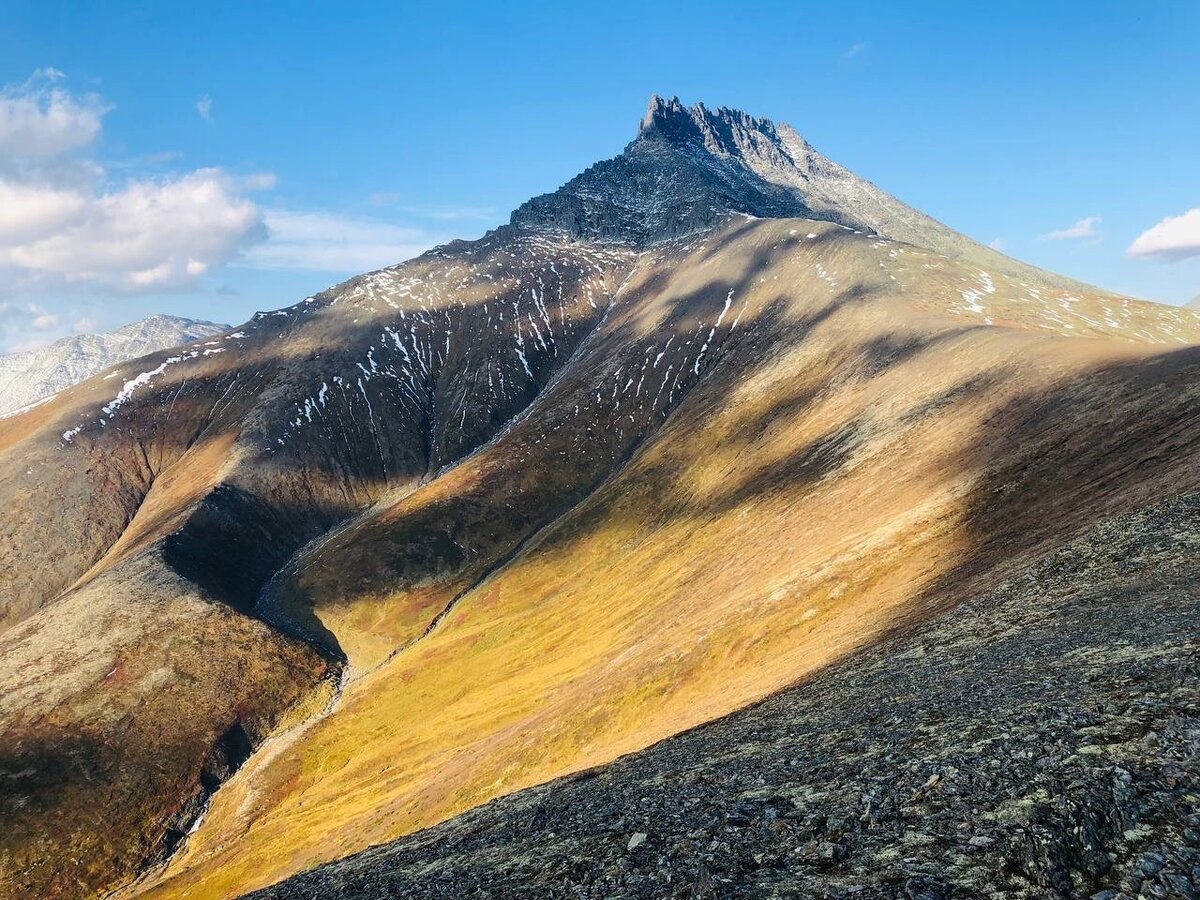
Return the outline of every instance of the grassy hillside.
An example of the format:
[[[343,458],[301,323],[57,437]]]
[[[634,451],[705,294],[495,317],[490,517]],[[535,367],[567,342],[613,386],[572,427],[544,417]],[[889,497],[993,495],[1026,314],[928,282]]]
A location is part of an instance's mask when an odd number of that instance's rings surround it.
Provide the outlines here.
[[[763,219],[643,254],[613,308],[567,369],[513,426],[461,463],[392,504],[378,504],[340,534],[296,558],[277,590],[287,609],[309,611],[349,654],[352,678],[336,709],[303,732],[287,751],[234,777],[151,896],[228,896],[431,824],[513,790],[614,758],[762,698],[861,648],[917,625],[1099,520],[1198,486],[1197,351],[1186,349],[1200,334],[1194,314],[1099,294],[1074,294],[817,222]],[[459,552],[424,552],[444,534],[443,548],[471,539]]]
[[[1129,896],[1187,896],[1196,884],[1199,775],[1186,762],[1193,755],[1200,686],[1196,552],[1200,539],[1200,498],[1193,494],[1104,521],[934,621],[842,660],[760,704],[595,769],[514,794],[419,833],[298,876],[254,896],[255,900],[573,896],[578,897],[842,897],[953,896],[1027,898],[1096,896],[1114,890]]]

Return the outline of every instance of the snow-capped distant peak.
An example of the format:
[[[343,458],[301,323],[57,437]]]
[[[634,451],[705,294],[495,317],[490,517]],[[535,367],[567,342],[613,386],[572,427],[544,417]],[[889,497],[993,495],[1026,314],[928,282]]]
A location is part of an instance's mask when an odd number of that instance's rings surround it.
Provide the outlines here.
[[[35,404],[114,365],[157,351],[194,342],[226,331],[231,327],[227,325],[158,314],[106,333],[72,335],[40,349],[0,356],[0,416]]]

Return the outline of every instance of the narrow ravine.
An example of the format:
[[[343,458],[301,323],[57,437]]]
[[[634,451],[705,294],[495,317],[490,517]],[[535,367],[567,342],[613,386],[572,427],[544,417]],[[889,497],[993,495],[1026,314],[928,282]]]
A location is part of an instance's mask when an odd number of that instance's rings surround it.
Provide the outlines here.
[[[257,795],[255,778],[286,750],[294,746],[308,731],[330,715],[339,707],[346,688],[352,679],[352,669],[348,663],[338,662],[333,678],[326,677],[321,683],[331,685],[330,694],[322,708],[304,719],[269,736],[251,752],[245,763],[206,797],[193,820],[187,826],[186,832],[166,857],[145,867],[133,881],[102,895],[103,900],[122,900],[136,896],[145,888],[157,882],[175,863],[186,855],[192,836],[200,829],[219,794],[223,797],[232,792],[245,791],[235,815],[236,820],[246,825]]]

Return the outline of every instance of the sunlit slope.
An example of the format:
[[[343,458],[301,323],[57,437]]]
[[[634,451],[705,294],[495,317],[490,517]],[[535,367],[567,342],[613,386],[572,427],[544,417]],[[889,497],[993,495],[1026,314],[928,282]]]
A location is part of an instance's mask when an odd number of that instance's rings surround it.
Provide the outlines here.
[[[990,583],[1011,564],[1107,515],[1198,486],[1198,459],[1196,315],[1101,294],[1073,293],[811,220],[739,220],[725,231],[644,253],[604,322],[527,413],[483,449],[395,503],[380,504],[338,534],[297,557],[271,589],[279,612],[311,616],[348,652],[354,677],[337,709],[297,737],[286,751],[230,780],[153,896],[229,896],[431,823],[514,789],[614,757],[753,701]]]
[[[1186,897],[1194,876],[1188,829],[1196,820],[1200,774],[1187,764],[1194,743],[1194,711],[1200,703],[1200,586],[1195,577],[1200,538],[1200,496],[1186,495],[1105,520],[1017,570],[996,589],[968,599],[930,621],[838,662],[764,701],[596,768],[511,794],[435,826],[299,875],[250,896],[255,900],[424,900],[480,896],[514,898],[811,897],[1002,897],[1006,900],[1091,897],[1115,887],[1130,894]]]
[[[0,895],[85,896],[123,883],[172,851],[211,793],[279,723],[307,716],[328,700],[336,647],[327,647],[298,620],[276,629],[254,614],[260,588],[299,547],[383,497],[402,496],[435,471],[487,440],[537,394],[601,317],[633,254],[618,248],[585,248],[535,236],[438,250],[408,264],[357,279],[205,343],[121,365],[22,415],[0,420],[0,633],[0,738],[0,775],[13,779],[4,797],[6,827],[0,835]],[[399,301],[421,283],[424,302],[404,311]]]

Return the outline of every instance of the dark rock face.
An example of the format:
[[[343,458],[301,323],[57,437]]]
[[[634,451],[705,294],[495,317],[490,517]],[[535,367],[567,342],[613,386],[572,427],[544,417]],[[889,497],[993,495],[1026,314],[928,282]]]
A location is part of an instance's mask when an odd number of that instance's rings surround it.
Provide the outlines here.
[[[997,588],[906,637],[885,642],[762,704],[594,770],[504,798],[426,831],[315,870],[253,895],[258,898],[513,897],[897,897],[932,900],[955,897],[1196,897],[1200,884],[1200,641],[1200,591],[1186,573],[1200,543],[1200,499],[1194,496],[1101,524]]]
[[[914,243],[954,256],[975,243],[903,203],[820,154],[791,127],[727,108],[684,107],[677,98],[665,100],[653,95],[636,138],[619,157],[597,163],[553,193],[531,199],[512,213],[513,226],[561,230],[577,238],[627,241],[643,245],[702,231],[737,213],[760,217],[809,217]]]
[[[513,212],[512,225],[528,227],[550,227],[566,231],[574,236],[650,243],[710,228],[735,211],[757,216],[811,216],[813,212],[799,193],[768,182],[748,166],[747,155],[765,158],[782,171],[795,166],[772,122],[723,108],[713,113],[701,105],[689,110],[676,99],[665,101],[655,96],[650,102],[637,137],[620,156],[592,166],[556,192],[534,198]]]

